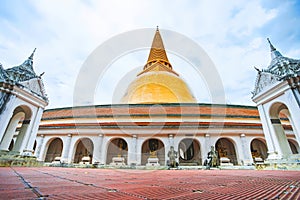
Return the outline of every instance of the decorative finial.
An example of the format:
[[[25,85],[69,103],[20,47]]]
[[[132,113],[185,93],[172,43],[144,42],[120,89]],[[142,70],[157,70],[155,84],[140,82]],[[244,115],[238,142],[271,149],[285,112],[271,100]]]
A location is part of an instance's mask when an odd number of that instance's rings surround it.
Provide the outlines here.
[[[254,65],[254,68],[256,71],[261,72],[261,70],[260,70],[256,67]]]
[[[159,31],[159,26],[157,26],[156,29],[156,31]]]
[[[267,38],[268,42],[270,45],[271,52],[272,51],[276,51],[276,49],[272,44],[269,39],[270,38]]]
[[[44,74],[46,72],[44,72],[40,74],[39,77],[40,79]]]
[[[36,48],[35,48],[29,58],[30,59],[32,60],[35,52],[36,50]]]

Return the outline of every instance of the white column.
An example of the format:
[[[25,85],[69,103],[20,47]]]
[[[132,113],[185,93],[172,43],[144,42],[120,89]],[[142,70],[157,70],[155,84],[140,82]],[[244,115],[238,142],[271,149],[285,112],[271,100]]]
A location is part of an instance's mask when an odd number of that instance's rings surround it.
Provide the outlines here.
[[[99,160],[100,164],[105,164],[104,160],[103,162],[104,158],[103,153],[105,152],[103,144],[104,134],[99,134],[99,146],[98,144],[100,152],[99,155]]]
[[[133,139],[134,149],[134,159],[135,163],[139,162],[137,160],[137,153],[138,155],[137,148],[137,135],[133,135]]]
[[[271,135],[271,132],[269,122],[267,115],[269,114],[265,113],[265,110],[262,104],[260,105],[258,105],[258,107],[260,118],[262,125],[264,135],[266,140],[268,151],[268,159],[278,159],[278,157],[275,146],[273,139]]]
[[[35,157],[36,156],[38,160],[42,160],[41,155],[40,156],[41,149],[43,145],[44,141],[44,135],[42,135],[38,138],[40,138],[38,142],[37,141],[38,145],[35,153]]]
[[[136,153],[137,160],[136,158],[137,162],[137,165],[141,165],[142,155],[142,146],[143,142],[141,138],[139,138],[141,137],[137,138],[137,151],[136,149],[137,155]]]
[[[33,119],[32,124],[32,128],[30,132],[29,133],[27,140],[26,145],[24,149],[24,151],[31,152],[33,152],[33,148],[36,137],[38,131],[41,118],[43,113],[43,109],[39,107],[38,108],[36,114]]]
[[[61,158],[61,162],[68,163],[72,162],[68,160],[68,156],[70,151],[70,147],[72,136],[71,134],[68,134],[66,140],[64,141],[66,141],[64,145],[63,146],[62,154]]]
[[[287,103],[287,106],[290,114],[290,118],[289,119],[293,129],[294,134],[299,145],[300,145],[300,115],[299,108],[300,110],[297,100],[294,98],[296,98],[300,99],[300,97],[299,92],[295,92],[294,95],[292,91],[289,91],[288,97],[289,96]],[[297,96],[294,96],[295,95]]]
[[[14,135],[16,132],[17,127],[19,122],[20,122],[21,118],[22,118],[26,115],[22,112],[20,112],[13,116],[12,119],[11,119],[4,136],[2,139],[2,141],[0,143],[0,150],[7,151],[8,151],[9,146],[11,141],[12,140]]]
[[[174,148],[174,136],[171,134],[169,134],[169,147],[173,146]]]
[[[25,121],[27,122],[23,122],[22,126],[17,137],[17,139],[13,149],[13,151],[18,152],[22,154],[23,152],[24,147],[25,143],[24,141],[26,137],[26,136],[30,130],[31,126],[30,125],[30,120],[29,122]]]
[[[136,164],[138,163],[137,158],[137,135],[132,135],[131,142],[131,144],[127,144],[131,146],[127,149],[129,150],[128,153],[128,163],[127,163],[128,165],[132,164]]]
[[[207,155],[211,148],[211,141],[210,141],[211,139],[209,134],[205,134],[204,143],[202,146],[202,153],[201,151],[202,159],[202,163],[203,161],[202,165],[207,158]]]
[[[104,163],[101,163],[102,158],[101,157],[102,154],[101,154],[103,150],[102,149],[103,138],[103,134],[99,134],[94,145],[93,159],[93,163],[97,163],[102,164]]]
[[[247,144],[247,142],[245,134],[240,134],[241,146],[241,148],[239,152],[241,156],[240,159],[243,160],[244,165],[251,165],[253,162],[251,152],[250,145]]]

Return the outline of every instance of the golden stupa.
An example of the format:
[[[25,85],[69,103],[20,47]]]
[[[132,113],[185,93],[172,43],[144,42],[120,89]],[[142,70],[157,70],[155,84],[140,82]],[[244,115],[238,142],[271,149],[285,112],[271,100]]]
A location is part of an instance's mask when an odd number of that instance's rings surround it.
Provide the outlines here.
[[[122,103],[131,104],[137,104],[166,103],[195,103],[196,101],[191,92],[186,84],[172,68],[167,56],[160,33],[158,28],[157,28],[152,44],[149,56],[146,64],[143,69],[143,71],[138,74],[136,78],[129,86],[126,92],[121,101]]]

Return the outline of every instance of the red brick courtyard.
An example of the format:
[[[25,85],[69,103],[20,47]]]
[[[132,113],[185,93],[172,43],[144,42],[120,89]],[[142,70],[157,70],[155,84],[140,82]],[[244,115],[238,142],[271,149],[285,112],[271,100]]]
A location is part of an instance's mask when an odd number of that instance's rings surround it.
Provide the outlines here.
[[[72,168],[38,167],[34,168],[18,167],[12,168],[0,168],[0,199],[97,199],[182,199],[186,200],[191,199],[213,199],[230,200],[234,199],[238,200],[245,199],[291,199],[295,200],[300,199],[300,171],[266,171],[244,170],[137,170],[127,170]]]

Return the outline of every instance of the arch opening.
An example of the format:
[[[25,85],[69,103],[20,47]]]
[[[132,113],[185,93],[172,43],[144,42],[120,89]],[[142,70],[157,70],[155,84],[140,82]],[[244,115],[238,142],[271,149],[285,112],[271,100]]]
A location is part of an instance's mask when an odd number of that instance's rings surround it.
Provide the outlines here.
[[[6,151],[20,152],[24,149],[21,149],[24,141],[25,135],[27,132],[28,127],[32,116],[32,112],[30,108],[29,107],[24,105],[20,105],[15,108],[7,126],[4,133],[3,137],[1,139],[0,145],[0,149]],[[15,142],[12,148],[10,148],[11,140],[14,138]]]
[[[50,162],[54,161],[56,157],[61,157],[63,147],[63,143],[61,139],[59,138],[54,138],[49,144],[46,155],[45,160],[45,162]]]
[[[158,159],[158,163],[161,165],[165,165],[165,147],[162,141],[158,139],[150,138],[143,143],[142,148],[142,158],[141,163],[142,165],[146,165],[148,162],[148,158],[153,157],[157,157]]]
[[[113,162],[113,158],[117,157],[122,158],[124,158],[124,162],[126,165],[128,158],[128,145],[126,141],[124,139],[120,138],[113,138],[109,143],[107,151],[106,164],[109,164]]]
[[[235,147],[232,141],[226,138],[220,138],[216,143],[215,148],[218,153],[218,157],[220,161],[221,165],[222,164],[221,159],[224,159],[228,158],[233,165],[237,165],[238,163],[236,151]]]
[[[278,146],[280,151],[282,155],[288,155],[292,154],[292,150],[290,144],[289,145],[287,134],[293,134],[293,125],[291,122],[291,116],[287,107],[285,104],[279,102],[275,102],[270,108],[270,117],[271,123],[273,127]]]
[[[92,163],[93,153],[93,147],[94,149],[93,142],[88,138],[81,138],[83,139],[79,139],[76,146],[76,149],[73,162],[76,163],[87,164],[87,163],[91,164]]]
[[[299,154],[299,146],[296,141],[289,139],[288,138],[288,142],[290,147],[293,154]]]
[[[263,141],[260,139],[253,139],[251,142],[250,146],[251,150],[252,157],[254,161],[254,162],[263,160],[266,160],[267,156],[267,150],[268,152],[267,147],[265,141]]]
[[[198,141],[194,139],[184,139],[180,141],[178,149],[179,155],[179,164],[182,165],[199,165],[203,162],[201,162],[201,158],[200,145]]]
[[[15,142],[12,148],[9,148],[11,143],[11,140],[15,139],[16,140],[19,135],[20,129],[23,125],[23,124],[25,117],[25,113],[22,111],[16,111],[16,108],[14,112],[14,113],[10,120],[2,138],[0,145],[1,150],[7,151],[11,151],[14,149],[15,145]]]

